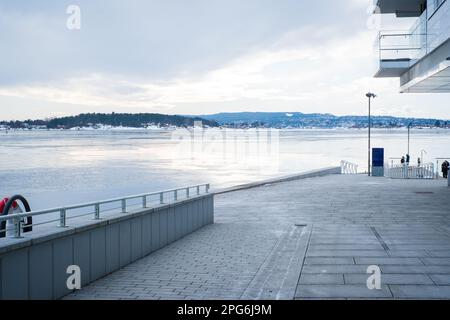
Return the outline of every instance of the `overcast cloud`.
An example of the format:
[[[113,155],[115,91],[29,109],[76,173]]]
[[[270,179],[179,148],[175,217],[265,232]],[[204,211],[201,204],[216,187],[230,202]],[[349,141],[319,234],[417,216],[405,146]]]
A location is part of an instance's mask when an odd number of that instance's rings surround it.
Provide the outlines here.
[[[280,111],[325,112],[337,114],[366,114],[364,92],[371,90],[379,94],[374,113],[449,118],[446,111],[449,95],[416,94],[416,95],[398,94],[398,79],[373,79],[377,55],[374,49],[375,30],[371,30],[368,8],[372,1],[360,0],[337,1],[333,0],[306,1],[300,0],[127,0],[88,0],[72,1],[36,0],[18,1],[0,0],[0,93],[1,119],[37,118],[87,112],[153,112],[185,114],[197,114],[238,111]],[[66,9],[71,3],[81,7],[81,30],[68,30]]]

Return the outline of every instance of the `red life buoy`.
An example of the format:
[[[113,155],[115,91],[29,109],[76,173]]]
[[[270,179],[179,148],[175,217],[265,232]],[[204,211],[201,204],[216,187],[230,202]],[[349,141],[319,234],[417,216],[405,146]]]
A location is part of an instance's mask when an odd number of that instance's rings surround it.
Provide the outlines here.
[[[29,212],[31,211],[30,207],[26,199],[20,195],[16,195],[10,198],[6,197],[0,200],[0,215],[6,215],[11,214],[22,213],[23,212],[21,208],[16,200],[20,200],[24,206],[26,211]],[[22,232],[28,232],[32,231],[32,217],[30,216],[23,219],[22,218],[23,228]],[[7,224],[5,220],[0,223],[0,238],[5,237],[7,233]],[[11,224],[11,221],[7,222]]]
[[[9,199],[7,196],[0,201],[0,215],[5,215],[8,213],[4,212],[3,212],[6,205],[9,200]],[[19,208],[17,203],[18,202],[14,201],[12,207],[13,211]]]

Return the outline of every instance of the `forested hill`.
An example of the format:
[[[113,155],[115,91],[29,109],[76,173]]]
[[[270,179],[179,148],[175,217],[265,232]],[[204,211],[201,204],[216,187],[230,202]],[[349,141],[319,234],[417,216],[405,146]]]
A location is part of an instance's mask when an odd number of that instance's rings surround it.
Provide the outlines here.
[[[4,121],[0,122],[0,125],[6,126],[12,128],[24,128],[37,126],[46,127],[50,129],[61,128],[68,129],[78,127],[89,127],[97,125],[104,125],[118,127],[118,126],[127,127],[142,128],[153,125],[164,127],[165,126],[173,126],[182,127],[193,126],[194,121],[202,121],[202,124],[211,127],[218,127],[217,121],[203,119],[199,117],[188,117],[176,115],[168,115],[152,113],[140,113],[136,114],[126,113],[112,113],[108,114],[100,113],[87,113],[77,115],[50,119],[46,120]]]

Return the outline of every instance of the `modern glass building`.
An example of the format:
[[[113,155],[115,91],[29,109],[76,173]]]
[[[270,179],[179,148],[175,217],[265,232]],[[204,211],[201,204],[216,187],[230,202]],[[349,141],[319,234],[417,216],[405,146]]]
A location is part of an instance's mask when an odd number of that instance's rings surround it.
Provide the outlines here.
[[[381,30],[378,37],[379,57],[379,67],[375,77],[400,77],[400,92],[450,92],[450,0],[375,0],[376,7],[375,14],[392,14],[398,19],[413,18],[414,22],[408,30],[386,30]]]

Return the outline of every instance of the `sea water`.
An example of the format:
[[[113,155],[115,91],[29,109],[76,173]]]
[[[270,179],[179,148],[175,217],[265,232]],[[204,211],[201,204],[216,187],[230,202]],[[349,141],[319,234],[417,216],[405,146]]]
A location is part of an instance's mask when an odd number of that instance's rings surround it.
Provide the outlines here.
[[[0,131],[0,197],[21,194],[29,200],[34,210],[150,192],[210,182],[212,188],[218,188],[331,166],[338,166],[342,159],[359,164],[361,172],[367,169],[367,129],[341,129],[327,130],[309,129],[295,130],[257,129],[243,130],[198,128],[194,129],[160,130],[62,130],[48,131],[44,130],[26,131]],[[411,162],[415,163],[418,157],[423,156],[425,162],[436,162],[435,158],[450,157],[450,130],[438,129],[412,129],[410,139]],[[384,147],[386,160],[397,164],[401,156],[407,154],[408,138],[406,129],[373,129],[372,134],[372,147]]]

